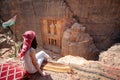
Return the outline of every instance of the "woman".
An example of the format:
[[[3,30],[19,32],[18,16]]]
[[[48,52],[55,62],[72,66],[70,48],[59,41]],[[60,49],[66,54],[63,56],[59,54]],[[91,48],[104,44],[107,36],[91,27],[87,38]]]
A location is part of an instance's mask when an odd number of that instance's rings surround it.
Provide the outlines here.
[[[20,58],[22,59],[23,65],[25,69],[28,73],[34,73],[38,71],[42,76],[46,76],[47,74],[40,69],[42,62],[46,59],[51,59],[51,57],[43,51],[41,51],[37,53],[36,53],[35,49],[37,48],[37,44],[36,40],[35,33],[34,31],[26,31],[23,35],[23,40],[24,38],[23,42],[22,47],[20,54]]]

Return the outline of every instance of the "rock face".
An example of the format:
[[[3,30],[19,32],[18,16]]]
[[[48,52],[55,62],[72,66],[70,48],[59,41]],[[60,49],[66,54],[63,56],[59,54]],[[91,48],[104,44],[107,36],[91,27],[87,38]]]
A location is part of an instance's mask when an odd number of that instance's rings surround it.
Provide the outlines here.
[[[16,14],[17,14],[16,29],[16,33],[20,41],[21,37],[21,34],[25,32],[27,30],[33,30],[37,33],[37,37],[39,45],[39,46],[43,46],[43,44],[42,39],[43,35],[41,35],[41,30],[40,32],[41,27],[40,18],[48,18],[57,19],[65,16],[66,17],[70,17],[71,14],[76,14],[79,18],[81,22],[81,24],[85,25],[86,29],[87,32],[92,36],[94,41],[97,48],[101,50],[105,50],[110,47],[113,43],[115,43],[119,36],[120,27],[120,0],[13,0],[0,0],[0,14],[5,21],[9,19]],[[15,28],[14,26],[13,28]]]
[[[72,67],[75,74],[74,73],[74,78],[76,78],[72,80],[119,80],[120,78],[120,73],[119,75],[120,71],[120,68],[116,68],[113,66],[109,66],[111,65],[104,64],[101,62],[97,61],[93,61],[87,60],[83,58],[76,56],[72,56],[68,55],[68,56],[63,57],[59,59],[58,58],[58,62],[59,62],[63,63],[68,64]]]
[[[98,55],[97,52],[98,51],[93,42],[92,36],[91,38],[89,34],[85,32],[85,27],[84,27],[78,23],[74,23],[71,27],[72,28],[68,28],[65,32],[64,30],[62,41],[62,51],[61,53],[63,56],[68,55],[80,56],[85,58],[88,59],[95,59],[97,56]]]
[[[43,47],[48,50],[58,53],[62,52],[61,51],[61,43],[62,35],[64,30],[63,25],[64,23],[62,19],[61,20],[51,19],[41,19],[41,25],[42,23],[41,32],[43,36],[42,35],[43,43]]]
[[[115,67],[120,68],[120,43],[118,44],[116,44],[110,48],[106,51],[100,53],[99,57],[99,61],[100,61],[108,65]]]

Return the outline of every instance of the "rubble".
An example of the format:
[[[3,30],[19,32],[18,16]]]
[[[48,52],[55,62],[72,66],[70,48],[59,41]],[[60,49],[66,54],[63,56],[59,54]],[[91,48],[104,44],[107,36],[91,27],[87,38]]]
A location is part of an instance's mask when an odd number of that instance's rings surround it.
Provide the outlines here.
[[[118,68],[120,68],[120,43],[119,43],[117,44],[116,44],[111,47],[106,51],[100,53],[99,57],[99,61],[105,64]]]

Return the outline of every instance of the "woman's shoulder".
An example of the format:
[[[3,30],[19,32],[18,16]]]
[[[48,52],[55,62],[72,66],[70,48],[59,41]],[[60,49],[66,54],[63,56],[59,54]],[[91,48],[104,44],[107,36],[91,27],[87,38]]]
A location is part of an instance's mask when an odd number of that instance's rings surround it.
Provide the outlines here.
[[[37,52],[35,50],[35,49],[31,47],[29,50],[29,54]]]
[[[35,49],[31,47],[30,50],[31,51],[35,51]]]

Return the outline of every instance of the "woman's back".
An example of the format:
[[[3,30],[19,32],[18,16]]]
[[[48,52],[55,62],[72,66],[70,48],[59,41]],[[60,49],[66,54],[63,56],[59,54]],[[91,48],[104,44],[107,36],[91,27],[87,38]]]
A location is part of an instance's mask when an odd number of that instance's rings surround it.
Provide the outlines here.
[[[28,73],[35,73],[37,71],[33,64],[30,56],[30,52],[34,50],[35,49],[31,47],[26,53],[23,58],[22,61],[23,65],[25,69]]]

